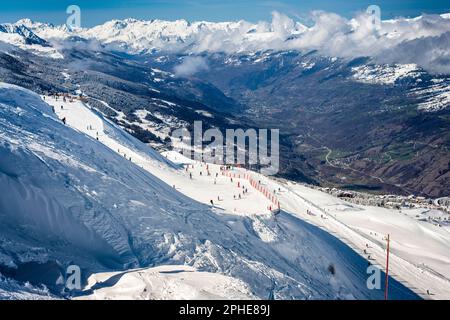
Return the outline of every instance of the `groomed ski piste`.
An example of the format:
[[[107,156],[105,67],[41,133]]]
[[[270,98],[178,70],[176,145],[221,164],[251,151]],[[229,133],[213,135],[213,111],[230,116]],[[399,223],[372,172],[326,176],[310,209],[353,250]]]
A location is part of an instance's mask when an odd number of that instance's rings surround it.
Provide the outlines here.
[[[0,84],[0,192],[9,196],[0,198],[0,263],[13,269],[30,261],[72,263],[80,265],[87,276],[87,287],[76,299],[194,299],[201,298],[218,299],[384,299],[384,272],[382,276],[381,290],[369,290],[366,285],[368,264],[379,266],[383,271],[386,255],[384,237],[389,233],[391,237],[389,299],[450,299],[450,229],[414,219],[414,211],[405,214],[398,211],[350,204],[327,194],[300,184],[272,179],[243,169],[234,169],[232,173],[242,177],[250,175],[268,190],[274,190],[282,210],[277,214],[269,210],[275,206],[265,195],[250,185],[247,179],[231,178],[218,165],[195,162],[175,152],[167,152],[162,155],[136,139],[81,101],[50,97],[41,97],[20,87]]]

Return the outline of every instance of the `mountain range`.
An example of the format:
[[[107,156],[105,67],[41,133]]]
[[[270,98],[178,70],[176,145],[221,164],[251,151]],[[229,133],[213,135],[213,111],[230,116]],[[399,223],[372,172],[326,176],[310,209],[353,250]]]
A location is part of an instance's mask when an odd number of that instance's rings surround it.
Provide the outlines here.
[[[142,140],[156,147],[167,147],[169,132],[175,128],[192,125],[193,119],[203,120],[206,127],[226,128],[231,127],[277,127],[282,129],[281,176],[310,183],[383,193],[413,194],[437,197],[449,195],[449,91],[450,79],[447,74],[433,71],[447,58],[445,53],[426,64],[412,63],[410,57],[403,57],[404,61],[386,63],[379,55],[386,56],[394,50],[399,51],[428,43],[422,55],[432,57],[437,43],[448,49],[449,15],[431,16],[385,21],[375,41],[355,45],[354,53],[337,52],[341,56],[328,56],[325,38],[309,45],[305,42],[321,27],[320,20],[333,17],[318,15],[316,26],[308,27],[276,13],[272,23],[251,24],[245,21],[220,23],[152,20],[144,21],[132,19],[108,22],[100,26],[71,32],[65,27],[22,20],[12,25],[3,25],[0,37],[21,53],[3,56],[2,80],[43,90],[72,91],[79,90],[94,98],[107,102],[108,106],[92,101],[96,106]],[[333,37],[345,35],[342,41],[351,42],[365,30],[360,18],[336,22],[345,32],[338,28]],[[371,56],[358,56],[359,48],[370,44],[378,53]],[[420,30],[412,35],[404,25]],[[379,49],[377,43],[388,43]]]

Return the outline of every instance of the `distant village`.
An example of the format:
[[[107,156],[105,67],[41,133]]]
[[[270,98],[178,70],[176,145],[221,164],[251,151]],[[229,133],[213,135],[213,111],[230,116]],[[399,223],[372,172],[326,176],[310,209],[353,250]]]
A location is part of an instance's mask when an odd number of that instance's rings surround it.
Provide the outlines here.
[[[450,214],[450,197],[445,197],[436,199],[432,199],[424,197],[411,195],[410,196],[392,195],[376,195],[354,191],[342,190],[335,188],[314,187],[317,189],[352,203],[362,205],[375,206],[398,210],[405,209],[421,208],[439,210]]]
[[[83,102],[87,102],[87,98],[79,91],[77,91],[72,93],[62,92],[46,92],[45,91],[44,96],[48,96],[57,100],[60,98],[65,102],[67,100],[72,103],[74,100],[78,100]]]

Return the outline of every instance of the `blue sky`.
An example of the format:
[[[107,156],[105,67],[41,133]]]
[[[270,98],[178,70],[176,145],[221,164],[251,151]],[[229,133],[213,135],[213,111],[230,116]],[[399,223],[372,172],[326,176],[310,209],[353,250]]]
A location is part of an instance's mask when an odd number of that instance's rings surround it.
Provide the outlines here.
[[[379,5],[382,10],[382,18],[390,18],[401,16],[416,16],[422,13],[437,13],[450,12],[450,0],[444,0],[358,0],[223,0],[110,0],[106,1],[86,0],[6,0],[0,0],[0,23],[7,22],[14,22],[21,18],[29,18],[33,20],[58,24],[64,23],[67,17],[65,10],[69,4],[77,4],[82,10],[82,26],[87,27],[99,24],[112,19],[121,19],[131,17],[139,19],[166,19],[171,20],[183,18],[192,21],[199,20],[220,21],[237,20],[242,19],[255,22],[259,20],[270,20],[270,13],[275,10],[294,17],[306,17],[311,10],[322,10],[334,12],[349,17],[373,4]]]

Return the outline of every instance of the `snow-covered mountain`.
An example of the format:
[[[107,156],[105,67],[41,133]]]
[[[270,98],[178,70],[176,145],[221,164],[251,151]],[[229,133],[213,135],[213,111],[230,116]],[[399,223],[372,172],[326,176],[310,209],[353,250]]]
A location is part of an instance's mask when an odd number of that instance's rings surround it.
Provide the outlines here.
[[[48,41],[42,38],[37,35],[28,27],[24,24],[20,22],[13,24],[0,24],[0,49],[8,51],[16,47],[32,52],[36,54],[44,56],[48,56],[55,59],[60,59],[62,57],[58,50],[52,47]]]
[[[134,53],[148,53],[156,51],[184,53],[219,52],[234,53],[273,50],[277,51],[296,50],[302,51],[317,50],[324,55],[329,56],[351,57],[370,56],[391,63],[418,63],[428,70],[434,72],[450,72],[443,63],[433,57],[443,51],[448,53],[448,44],[447,40],[450,29],[449,15],[425,15],[411,19],[401,18],[381,22],[379,30],[374,30],[368,22],[373,20],[369,15],[361,14],[351,19],[346,19],[335,14],[323,12],[314,12],[311,17],[313,22],[312,26],[308,26],[275,11],[271,22],[250,23],[245,21],[229,22],[189,22],[185,20],[168,21],[156,20],[147,21],[132,19],[109,21],[102,25],[70,32],[65,26],[54,26],[50,24],[35,23],[27,19],[18,21],[15,25],[28,28],[44,39],[63,40],[74,36],[97,41],[112,48]],[[411,51],[399,50],[405,46],[415,46],[415,50],[423,50],[420,57],[415,57]]]
[[[446,148],[433,148],[436,142],[447,136],[440,133],[445,131],[447,117],[439,115],[448,112],[450,78],[445,74],[432,74],[418,63],[399,61],[394,63],[379,62],[376,57],[343,58],[327,55],[321,50],[241,50],[238,52],[203,52],[196,55],[193,50],[165,52],[148,49],[153,52],[136,55],[136,50],[126,48],[140,42],[125,39],[129,34],[132,38],[145,37],[146,33],[137,27],[153,28],[157,35],[149,37],[149,41],[158,37],[157,34],[178,35],[195,42],[196,36],[183,35],[179,29],[170,27],[175,22],[164,22],[170,32],[160,25],[161,21],[122,21],[128,32],[117,31],[125,40],[115,41],[111,33],[113,46],[96,39],[96,33],[88,36],[89,28],[69,34],[65,28],[24,20],[17,22],[48,40],[52,47],[0,45],[0,74],[1,81],[17,84],[41,92],[78,92],[79,90],[90,96],[89,103],[145,143],[164,149],[169,131],[193,122],[192,119],[202,120],[206,127],[231,128],[233,125],[263,127],[285,123],[286,118],[292,126],[284,132],[291,131],[295,136],[316,136],[306,143],[282,139],[290,150],[298,150],[297,142],[306,149],[291,157],[290,152],[282,152],[291,159],[284,159],[284,163],[292,163],[291,168],[282,173],[312,183],[331,182],[338,185],[361,185],[361,177],[371,188],[382,188],[384,193],[414,193],[433,197],[447,196],[447,163]],[[420,55],[423,59],[438,62],[439,52],[445,52],[446,18],[426,16],[402,22],[411,27],[418,28],[424,39],[428,39],[425,47],[431,55]],[[324,176],[320,173],[323,165],[321,157],[326,155],[324,144],[345,158],[337,160],[350,165],[357,171],[334,166],[331,173]],[[303,112],[310,113],[316,124],[311,132],[304,133],[310,125]],[[297,35],[287,42],[305,37],[308,31],[294,28]],[[422,152],[404,146],[429,146],[430,149]],[[372,151],[371,146],[384,149],[379,159]],[[270,37],[278,37],[273,26],[267,29]],[[409,173],[421,168],[422,172],[418,177]],[[256,29],[248,34],[261,34],[265,29]],[[421,123],[431,121],[424,133]],[[412,48],[398,52],[420,52]],[[319,155],[313,150],[324,150],[324,155]],[[315,112],[321,112],[321,117],[312,116]],[[378,118],[372,122],[367,114]],[[354,115],[351,117],[342,116],[345,113]],[[236,32],[236,39],[240,39],[240,33]],[[365,161],[355,161],[357,156]],[[105,28],[105,34],[113,29]],[[427,37],[423,28],[431,35]],[[352,130],[360,128],[357,134]]]
[[[43,39],[39,37],[32,31],[24,25],[20,23],[14,24],[4,24],[0,25],[0,29],[1,39],[3,40],[7,35],[11,35],[10,41],[14,42],[13,38],[19,41],[18,42],[29,45],[35,45],[48,46],[48,43]]]
[[[421,86],[422,76],[427,73],[437,75],[436,81],[443,81],[438,77],[450,73],[447,63],[441,58],[450,54],[450,14],[420,16],[412,19],[400,18],[381,22],[380,29],[375,31],[367,26],[368,15],[362,14],[348,20],[332,13],[316,12],[312,14],[313,26],[307,26],[275,11],[271,22],[250,23],[242,20],[234,22],[200,22],[151,20],[147,21],[133,19],[113,20],[91,28],[81,28],[71,31],[65,26],[59,26],[22,19],[13,24],[0,24],[0,41],[33,51],[38,54],[60,59],[64,56],[64,51],[73,48],[90,50],[123,51],[133,54],[148,54],[159,53],[196,55],[203,54],[225,53],[229,55],[229,63],[239,63],[239,55],[253,56],[256,63],[265,63],[270,57],[270,52],[286,52],[291,50],[306,53],[316,49],[322,56],[347,59],[363,57],[371,57],[371,64],[354,67],[352,78],[357,81],[376,84],[396,84],[404,79],[417,81],[417,86],[412,95],[417,96],[421,99],[419,110],[438,111],[448,107],[448,81],[440,85]],[[202,63],[207,66],[207,61]]]
[[[197,178],[192,182],[184,170],[133,138],[81,102],[61,101],[46,97],[57,113],[38,95],[15,86],[2,84],[0,90],[0,192],[9,196],[0,198],[0,257],[3,273],[10,274],[19,279],[25,277],[21,270],[40,265],[54,270],[54,277],[41,278],[36,274],[29,281],[50,284],[61,277],[61,269],[69,263],[80,265],[86,274],[140,267],[168,265],[189,265],[197,270],[223,274],[243,281],[252,295],[261,298],[382,298],[382,292],[368,290],[366,286],[366,261],[347,246],[330,235],[292,215],[284,213],[275,217],[265,210],[267,199],[253,190],[243,201],[235,202],[230,195],[236,187],[226,177],[220,178],[215,186],[208,177],[194,173]],[[412,298],[416,295],[392,278],[392,298]],[[223,201],[213,208],[206,205],[216,192],[222,192]],[[202,170],[202,164],[194,164],[197,170]],[[58,117],[65,117],[66,127]]]
[[[421,100],[417,107],[423,111],[437,111],[447,108],[449,104],[448,81],[434,85],[422,85],[423,76],[436,75],[435,81],[442,81],[442,75],[450,74],[450,70],[442,57],[449,55],[450,21],[449,14],[420,16],[412,19],[400,18],[381,22],[380,29],[375,31],[367,26],[367,16],[362,14],[350,19],[345,19],[335,14],[314,12],[312,16],[313,25],[308,26],[279,13],[274,13],[271,22],[250,23],[245,21],[227,22],[200,22],[151,20],[147,21],[133,19],[113,20],[91,28],[82,28],[71,31],[65,26],[59,26],[23,19],[13,24],[0,25],[0,41],[31,50],[38,54],[60,59],[64,56],[64,51],[73,48],[91,50],[120,51],[133,54],[144,55],[159,53],[196,55],[222,53],[229,55],[228,64],[239,63],[240,59],[239,55],[253,56],[255,63],[265,63],[271,59],[271,52],[287,52],[291,50],[305,53],[315,50],[325,57],[349,59],[363,57],[371,57],[371,64],[354,67],[351,78],[357,81],[374,84],[387,85],[416,81],[416,85],[411,94]],[[203,64],[207,67],[207,59]]]
[[[169,299],[178,300],[212,300],[216,299],[225,300],[246,300],[257,299],[257,297],[253,296],[248,286],[242,281],[216,273],[198,272],[195,268],[177,265],[179,266],[164,266],[145,269],[129,270],[125,272],[115,272],[95,274],[88,279],[88,283],[85,289],[87,294],[74,299],[89,300],[102,300],[106,299],[113,300],[131,299],[138,300],[165,300]]]
[[[273,179],[238,168],[236,174],[252,174],[283,202],[281,214],[273,215],[268,199],[254,189],[239,199],[236,183],[247,184],[245,179],[228,180],[217,165],[194,162],[175,152],[158,153],[147,144],[164,148],[171,130],[188,126],[193,119],[204,120],[205,126],[221,128],[238,126],[270,127],[282,123],[288,135],[283,141],[283,160],[294,168],[287,176],[306,180],[316,178],[358,187],[366,183],[368,188],[375,182],[401,192],[421,192],[442,196],[448,189],[449,174],[447,142],[450,72],[444,58],[449,51],[450,15],[435,15],[385,21],[375,35],[366,27],[364,14],[349,20],[333,14],[314,13],[314,25],[308,26],[275,12],[272,22],[211,22],[115,20],[96,27],[69,32],[66,27],[24,20],[0,26],[0,81],[17,84],[37,92],[0,82],[0,193],[9,195],[0,199],[0,298],[56,298],[38,285],[45,283],[58,298],[66,265],[81,265],[86,286],[79,299],[140,298],[180,298],[381,299],[384,292],[366,289],[368,262],[384,268],[384,234],[392,234],[392,298],[450,298],[448,214],[423,208],[395,210],[354,205],[304,185]],[[84,94],[84,99],[54,97],[51,92]]]
[[[6,278],[0,274],[0,300],[48,300],[59,299],[50,293],[48,289],[36,287],[28,283],[21,283],[12,279]]]

